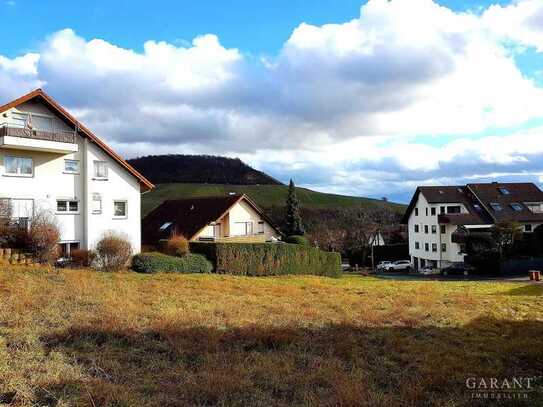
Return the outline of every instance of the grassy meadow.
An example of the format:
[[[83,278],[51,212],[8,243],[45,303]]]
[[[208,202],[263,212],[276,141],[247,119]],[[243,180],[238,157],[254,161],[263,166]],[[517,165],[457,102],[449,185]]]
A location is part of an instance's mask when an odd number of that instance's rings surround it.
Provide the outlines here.
[[[212,405],[229,406],[454,406],[478,404],[469,399],[465,385],[466,377],[538,376],[540,386],[543,363],[543,286],[514,283],[486,282],[413,282],[381,280],[356,276],[335,279],[315,277],[279,277],[257,278],[216,275],[193,275],[117,273],[110,274],[86,270],[53,271],[5,266],[0,271],[0,402],[17,406],[175,406]],[[542,405],[542,393],[531,393],[529,405]]]

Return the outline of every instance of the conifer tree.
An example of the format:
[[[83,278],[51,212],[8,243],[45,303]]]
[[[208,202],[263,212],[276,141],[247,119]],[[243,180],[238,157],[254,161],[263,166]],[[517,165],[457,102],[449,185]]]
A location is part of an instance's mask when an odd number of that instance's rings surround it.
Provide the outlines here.
[[[294,183],[291,178],[289,185],[288,195],[286,203],[286,217],[285,222],[286,228],[285,233],[286,231],[287,236],[296,235],[302,236],[305,232],[303,227],[302,220],[300,214],[299,201],[297,196],[295,187]]]

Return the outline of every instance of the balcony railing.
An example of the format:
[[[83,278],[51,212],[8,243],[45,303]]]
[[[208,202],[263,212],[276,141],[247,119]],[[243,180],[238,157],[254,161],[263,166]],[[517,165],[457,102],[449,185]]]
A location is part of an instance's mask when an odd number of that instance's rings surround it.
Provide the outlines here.
[[[76,144],[76,136],[75,131],[56,130],[50,131],[36,129],[32,129],[3,124],[0,127],[0,137],[6,136],[49,141]]]

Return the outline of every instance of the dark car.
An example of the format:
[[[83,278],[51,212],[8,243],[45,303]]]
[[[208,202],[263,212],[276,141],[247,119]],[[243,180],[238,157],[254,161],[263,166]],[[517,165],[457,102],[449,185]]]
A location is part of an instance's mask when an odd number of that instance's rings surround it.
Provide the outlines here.
[[[468,275],[471,270],[471,267],[463,263],[458,263],[442,269],[441,272],[442,275]]]

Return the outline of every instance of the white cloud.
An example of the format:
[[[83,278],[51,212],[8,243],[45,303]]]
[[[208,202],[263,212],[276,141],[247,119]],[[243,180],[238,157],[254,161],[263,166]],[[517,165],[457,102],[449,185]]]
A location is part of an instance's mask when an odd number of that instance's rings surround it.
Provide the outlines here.
[[[519,153],[517,143],[505,138],[485,139],[488,144],[465,137],[440,147],[408,141],[415,135],[465,135],[494,128],[519,126],[529,120],[542,117],[543,89],[521,71],[513,58],[527,46],[542,50],[542,6],[540,1],[518,1],[508,6],[493,6],[477,14],[455,12],[430,0],[371,0],[361,8],[360,17],[344,23],[315,26],[303,23],[296,28],[277,56],[258,59],[247,58],[237,49],[225,48],[214,34],[196,37],[190,44],[147,41],[141,51],[126,49],[100,39],[84,39],[68,28],[52,34],[37,52],[12,59],[0,56],[0,98],[9,99],[41,85],[100,135],[126,155],[173,152],[198,152],[238,155],[259,166],[280,172],[289,170],[302,175],[309,185],[364,191],[383,188],[381,181],[399,184],[396,175],[418,172],[428,179],[441,179],[437,175],[450,164],[452,157],[494,165],[525,166],[530,152]],[[524,140],[520,134],[510,140]],[[417,177],[401,186],[421,180]],[[504,150],[503,144],[515,150]]]

